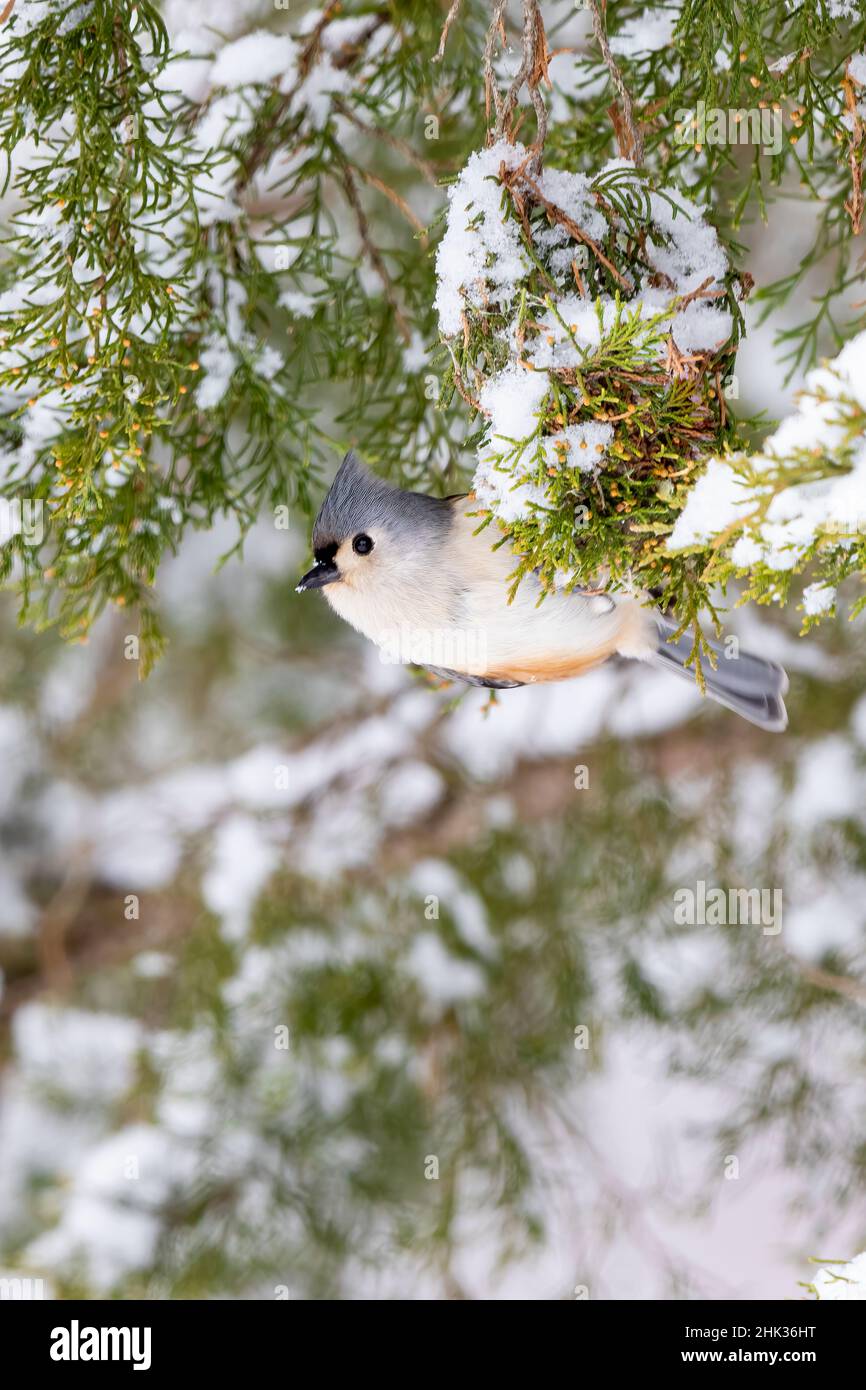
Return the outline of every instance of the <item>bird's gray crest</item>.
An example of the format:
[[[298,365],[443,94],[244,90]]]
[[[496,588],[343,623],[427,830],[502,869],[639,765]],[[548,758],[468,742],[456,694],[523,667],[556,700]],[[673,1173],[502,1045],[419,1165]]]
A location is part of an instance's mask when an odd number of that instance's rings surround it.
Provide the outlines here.
[[[405,532],[410,540],[419,540],[444,533],[451,521],[450,509],[444,500],[403,490],[374,475],[351,449],[345,456],[317,515],[313,530],[313,548],[315,552],[339,545],[349,537],[375,527],[385,527],[392,530]]]

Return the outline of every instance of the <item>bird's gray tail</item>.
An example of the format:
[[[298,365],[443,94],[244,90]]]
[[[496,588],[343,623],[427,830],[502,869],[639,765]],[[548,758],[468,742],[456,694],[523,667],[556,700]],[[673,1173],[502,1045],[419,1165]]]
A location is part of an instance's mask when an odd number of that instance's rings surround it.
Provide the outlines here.
[[[717,667],[713,670],[706,660],[703,664],[707,695],[718,703],[736,712],[750,722],[768,731],[781,732],[787,727],[787,715],[783,698],[788,688],[788,679],[784,670],[778,665],[747,653],[728,653],[722,644],[710,640],[709,645],[717,657]],[[653,659],[655,664],[695,680],[694,669],[685,665],[693,644],[689,631],[674,640],[670,640],[677,624],[658,613],[659,647]]]

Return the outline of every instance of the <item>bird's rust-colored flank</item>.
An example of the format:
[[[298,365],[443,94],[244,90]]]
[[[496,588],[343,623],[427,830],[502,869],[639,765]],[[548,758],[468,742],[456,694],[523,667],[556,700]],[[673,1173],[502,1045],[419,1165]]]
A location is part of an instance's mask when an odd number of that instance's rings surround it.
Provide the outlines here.
[[[564,680],[581,675],[605,662],[612,654],[616,647],[611,643],[592,652],[562,654],[558,653],[554,656],[538,658],[513,665],[509,664],[507,669],[485,672],[488,677],[499,680],[509,680],[527,684]]]

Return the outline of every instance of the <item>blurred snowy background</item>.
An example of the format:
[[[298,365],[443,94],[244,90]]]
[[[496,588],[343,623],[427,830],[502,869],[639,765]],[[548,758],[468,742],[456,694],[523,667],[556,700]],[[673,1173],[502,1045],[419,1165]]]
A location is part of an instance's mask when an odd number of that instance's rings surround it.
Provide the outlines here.
[[[866,1034],[866,658],[861,620],[797,639],[797,614],[730,614],[744,645],[784,662],[791,675],[788,735],[764,736],[661,673],[612,667],[555,687],[455,698],[389,665],[294,584],[308,555],[304,519],[286,533],[265,516],[237,556],[215,569],[237,538],[228,525],[192,537],[157,585],[171,646],[145,684],[123,651],[131,620],[120,610],[103,618],[86,646],[17,630],[11,597],[0,601],[0,1270],[43,1278],[58,1296],[195,1297],[631,1298],[796,1296],[811,1256],[851,1256],[866,1245]],[[783,929],[676,925],[673,893],[697,882],[782,890]],[[768,330],[755,328],[738,358],[739,409],[782,415],[799,382],[783,385]],[[800,229],[791,202],[750,232],[756,281],[797,262]],[[174,32],[208,24],[231,32],[241,6],[167,4]]]

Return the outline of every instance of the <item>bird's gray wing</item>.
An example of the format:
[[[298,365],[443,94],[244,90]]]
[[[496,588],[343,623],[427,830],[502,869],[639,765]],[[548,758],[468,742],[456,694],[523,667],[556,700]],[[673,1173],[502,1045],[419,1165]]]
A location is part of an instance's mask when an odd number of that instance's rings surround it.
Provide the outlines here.
[[[475,686],[496,689],[507,689],[521,687],[525,682],[506,679],[490,678],[478,675],[469,674],[432,666],[427,666],[423,669],[442,679],[459,681]]]

